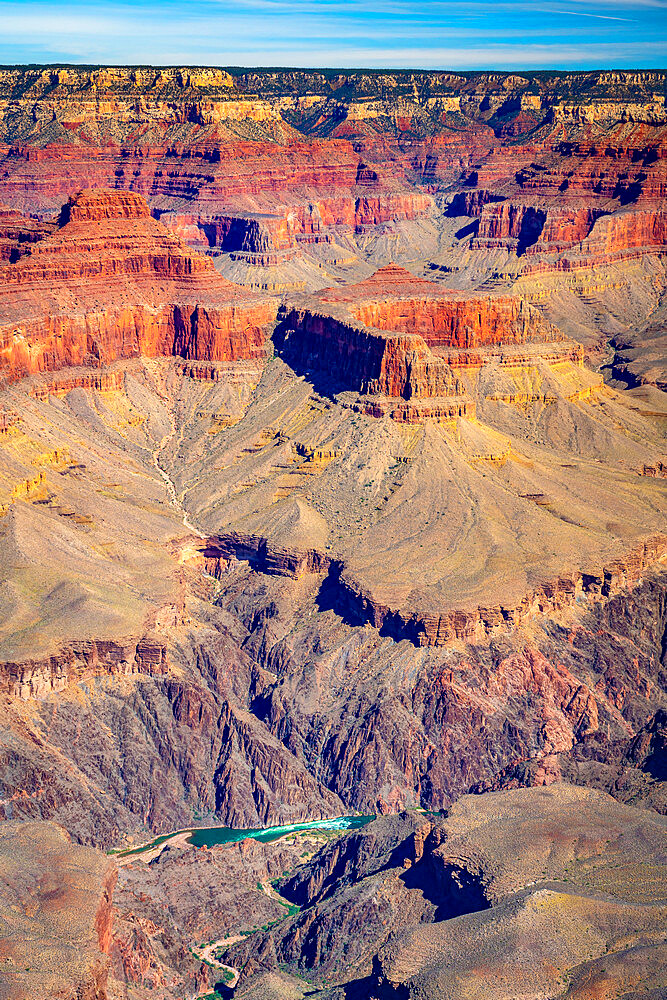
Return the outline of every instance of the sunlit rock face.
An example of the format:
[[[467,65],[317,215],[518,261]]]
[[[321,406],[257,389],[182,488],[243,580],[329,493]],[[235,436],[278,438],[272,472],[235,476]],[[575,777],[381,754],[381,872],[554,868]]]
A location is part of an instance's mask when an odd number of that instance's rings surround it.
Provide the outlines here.
[[[241,997],[455,997],[492,979],[509,999],[516,984],[535,995],[574,997],[660,995],[661,983],[659,850],[664,794],[666,573],[665,340],[666,115],[664,73],[503,74],[341,73],[68,67],[0,69],[0,813],[10,834],[0,849],[0,923],[6,928],[20,908],[58,941],[58,970],[37,967],[37,952],[4,935],[16,991],[126,1000],[204,995],[228,973]],[[182,837],[112,862],[94,851],[205,823],[256,828],[356,813],[381,816],[361,831],[195,849]],[[29,861],[30,885],[16,884],[13,837]],[[65,867],[59,883],[44,867],[56,855]]]
[[[276,311],[269,296],[263,300],[236,288],[217,273],[211,260],[192,251],[154,219],[141,195],[111,190],[85,191],[74,194],[62,209],[56,230],[32,245],[18,261],[4,268],[0,307],[2,319],[2,366],[8,378],[83,364],[107,364],[126,357],[174,355],[201,360],[230,361],[262,354],[265,330]]]

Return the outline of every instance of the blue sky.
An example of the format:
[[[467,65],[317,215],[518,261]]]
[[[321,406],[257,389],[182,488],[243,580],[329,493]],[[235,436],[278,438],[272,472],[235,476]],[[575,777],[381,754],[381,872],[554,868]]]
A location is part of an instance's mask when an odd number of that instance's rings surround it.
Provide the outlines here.
[[[667,63],[667,0],[498,0],[384,0],[161,0],[103,0],[97,4],[77,0],[0,0],[0,63],[36,62],[205,65],[451,68],[455,69],[526,68],[665,67]]]

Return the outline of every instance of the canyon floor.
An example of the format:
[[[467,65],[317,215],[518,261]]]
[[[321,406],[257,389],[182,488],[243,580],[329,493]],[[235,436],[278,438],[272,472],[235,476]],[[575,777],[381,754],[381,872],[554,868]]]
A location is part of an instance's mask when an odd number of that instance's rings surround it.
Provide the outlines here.
[[[366,1000],[456,998],[655,1000],[666,996],[667,506],[665,317],[667,313],[667,80],[664,73],[366,74],[0,67],[0,986],[6,1000],[186,1000],[213,995],[262,1000]],[[216,825],[250,829],[354,814],[376,817],[357,831],[293,832],[266,844],[253,839],[197,850],[183,833],[152,853],[118,854],[163,834]]]

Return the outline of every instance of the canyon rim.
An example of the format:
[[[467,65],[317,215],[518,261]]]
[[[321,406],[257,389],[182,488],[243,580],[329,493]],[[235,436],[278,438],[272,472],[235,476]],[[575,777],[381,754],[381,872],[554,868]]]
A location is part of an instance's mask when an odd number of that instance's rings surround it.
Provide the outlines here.
[[[667,995],[667,73],[660,69],[538,70],[337,70],[63,64],[0,66],[0,1000],[302,1000],[660,1000]]]

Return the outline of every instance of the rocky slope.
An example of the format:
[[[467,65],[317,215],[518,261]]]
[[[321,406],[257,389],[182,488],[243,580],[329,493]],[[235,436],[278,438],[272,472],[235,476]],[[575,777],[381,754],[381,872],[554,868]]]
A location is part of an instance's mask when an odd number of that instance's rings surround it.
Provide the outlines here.
[[[637,996],[658,997],[665,988],[663,884],[651,882],[650,871],[661,881],[664,868],[664,819],[619,805],[604,794],[557,784],[550,788],[463,797],[444,819],[408,814],[381,820],[319,852],[308,864],[280,884],[281,893],[301,904],[301,912],[262,935],[230,947],[225,958],[243,967],[238,996],[254,996],[255,983],[269,985],[270,970],[281,968],[315,982],[319,988],[308,995],[327,997],[412,998],[474,996],[591,996],[591,987],[604,989],[607,997],[620,997],[636,986]]]
[[[16,521],[9,539],[23,560],[22,576],[12,575],[12,616],[5,626],[4,645],[17,651],[2,667],[7,679],[2,777],[5,816],[55,817],[81,839],[107,845],[144,825],[158,831],[183,827],[199,813],[242,827],[347,811],[384,812],[416,803],[435,809],[521,760],[563,755],[593,734],[602,756],[620,740],[629,740],[664,701],[664,668],[660,652],[665,626],[665,574],[649,575],[642,584],[586,609],[566,607],[559,627],[537,615],[531,628],[502,632],[488,645],[453,649],[420,648],[341,615],[327,600],[326,574],[266,575],[266,569],[231,556],[217,581],[201,577],[202,551],[192,536],[177,547],[178,565],[155,561],[160,545],[141,546],[141,566],[135,569],[138,524],[132,507],[157,500],[145,494],[101,497],[90,521],[79,526],[57,510],[85,500],[84,482],[73,480],[78,489],[46,507],[39,523],[50,544],[35,562]],[[143,613],[160,630],[137,645],[73,645],[39,662],[16,654],[35,638],[22,632],[22,621],[40,618],[40,641],[54,642],[66,631],[130,629],[134,586],[144,586]],[[126,532],[104,562],[86,563],[119,522]],[[118,574],[118,589],[100,615],[99,576],[111,579]],[[18,586],[30,582],[32,604],[21,606]],[[169,588],[155,610],[157,573]],[[87,462],[86,480],[97,481],[97,465]],[[178,531],[164,510],[162,531]],[[139,613],[134,629],[146,629]],[[68,582],[76,572],[77,590]]]
[[[0,75],[0,289],[0,809],[7,826],[65,845],[56,820],[80,843],[104,848],[201,823],[251,827],[356,812],[383,816],[359,834],[331,842],[314,861],[298,841],[200,851],[172,843],[155,861],[120,864],[111,930],[98,947],[86,929],[104,897],[103,858],[80,855],[92,889],[76,927],[88,944],[61,984],[102,1000],[205,995],[218,975],[201,961],[201,947],[225,939],[241,997],[413,997],[482,995],[492,974],[498,995],[554,996],[660,996],[661,869],[666,645],[664,359],[665,74],[351,74],[159,69],[16,68]],[[267,882],[289,871],[280,886],[302,910],[290,916]],[[469,792],[484,792],[436,819],[402,809],[445,810]],[[19,950],[15,989],[33,960]],[[17,882],[11,874],[5,890],[10,916]]]
[[[321,1000],[456,997],[464,989],[474,996],[510,997],[536,995],[587,997],[601,989],[611,1000],[629,995],[656,1000],[666,987],[664,955],[665,817],[619,804],[606,794],[559,783],[546,788],[514,790],[460,798],[443,817],[412,811],[376,819],[355,833],[293,833],[269,844],[248,840],[202,849],[191,847],[182,834],[169,840],[156,857],[140,853],[111,858],[72,843],[55,823],[5,823],[0,849],[0,941],[3,951],[3,996],[18,998],[39,996],[110,1000],[212,995],[275,999],[317,997]]]
[[[117,873],[110,861],[94,849],[72,843],[65,831],[54,823],[26,823],[8,822],[0,826],[0,941],[2,968],[1,994],[4,1000],[24,1000],[28,997],[59,997],[70,1000],[106,1000],[112,925],[111,904]]]
[[[598,730],[567,752],[511,765],[498,774],[492,783],[483,783],[475,790],[479,792],[508,788],[548,785],[561,780],[607,791],[622,801],[645,806],[663,814],[667,813],[667,738],[667,715],[661,709],[633,737],[611,742]]]
[[[294,835],[266,844],[248,839],[232,844],[197,849],[177,838],[167,843],[160,855],[147,863],[141,854],[118,858],[118,876],[113,895],[110,982],[109,995],[143,996],[146,989],[156,998],[170,998],[177,995],[205,995],[217,982],[224,983],[224,977],[215,957],[231,943],[286,918],[291,905],[275,894],[271,882],[301,864],[326,838],[316,834]]]

